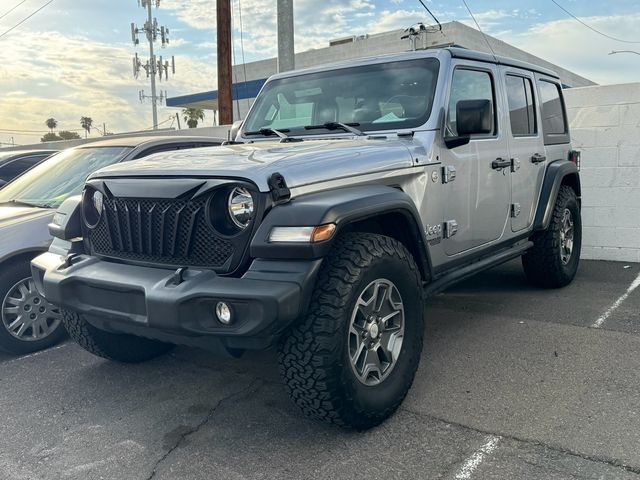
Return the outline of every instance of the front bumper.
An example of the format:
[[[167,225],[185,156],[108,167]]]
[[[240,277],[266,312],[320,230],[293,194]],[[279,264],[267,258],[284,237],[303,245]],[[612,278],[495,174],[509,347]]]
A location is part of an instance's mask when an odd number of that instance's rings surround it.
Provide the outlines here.
[[[272,261],[256,260],[241,278],[221,277],[211,270],[186,269],[179,283],[173,270],[146,267],[103,261],[94,257],[79,255],[68,265],[63,256],[48,251],[32,261],[32,272],[38,290],[53,304],[81,313],[88,322],[98,328],[117,333],[127,333],[168,342],[214,349],[220,346],[230,349],[257,349],[269,347],[281,332],[297,318],[304,313],[321,261]],[[234,320],[231,325],[225,326],[216,319],[215,306],[220,300],[230,304]]]

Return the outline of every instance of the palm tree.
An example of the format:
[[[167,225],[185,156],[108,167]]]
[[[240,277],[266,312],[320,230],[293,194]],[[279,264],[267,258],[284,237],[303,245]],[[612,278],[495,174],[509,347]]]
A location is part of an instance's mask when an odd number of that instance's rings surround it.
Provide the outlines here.
[[[197,108],[186,108],[182,110],[183,117],[189,128],[196,128],[200,120],[204,120],[204,113],[203,109]]]
[[[82,116],[80,120],[81,126],[85,131],[85,138],[87,138],[87,134],[90,133],[93,121],[91,117],[86,117]]]
[[[53,130],[57,127],[58,123],[54,118],[48,118],[45,122],[46,126],[50,129],[50,133],[53,133]]]

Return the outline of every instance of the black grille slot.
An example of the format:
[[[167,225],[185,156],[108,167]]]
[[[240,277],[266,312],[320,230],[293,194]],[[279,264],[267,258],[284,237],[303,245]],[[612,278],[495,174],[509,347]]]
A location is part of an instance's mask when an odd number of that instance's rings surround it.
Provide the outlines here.
[[[104,198],[104,214],[98,225],[88,232],[88,238],[95,253],[101,256],[144,262],[180,266],[201,266],[222,269],[229,267],[235,251],[234,243],[220,236],[205,219],[205,209],[206,199],[176,200],[172,199],[159,199]]]

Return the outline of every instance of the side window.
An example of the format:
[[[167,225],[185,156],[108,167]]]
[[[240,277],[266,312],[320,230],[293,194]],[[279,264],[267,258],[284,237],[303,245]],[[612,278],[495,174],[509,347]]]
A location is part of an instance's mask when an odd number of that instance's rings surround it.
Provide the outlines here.
[[[512,75],[506,75],[506,85],[508,100],[512,136],[522,136],[533,135],[537,134],[532,81],[528,78]]]
[[[481,100],[485,99],[491,101],[494,127],[491,135],[495,135],[496,131],[495,118],[495,107],[493,81],[491,74],[485,71],[462,69],[459,68],[454,71],[453,75],[451,91],[448,109],[448,128],[451,134],[457,137],[456,120],[456,106],[459,101],[464,100]]]
[[[12,161],[0,167],[0,178],[6,181],[8,181],[14,178],[23,173],[45,157],[39,156],[31,156],[29,157],[24,157],[24,158]]]
[[[556,84],[547,81],[541,80],[539,84],[542,119],[542,124],[545,135],[566,134],[566,121],[560,95],[560,86]]]

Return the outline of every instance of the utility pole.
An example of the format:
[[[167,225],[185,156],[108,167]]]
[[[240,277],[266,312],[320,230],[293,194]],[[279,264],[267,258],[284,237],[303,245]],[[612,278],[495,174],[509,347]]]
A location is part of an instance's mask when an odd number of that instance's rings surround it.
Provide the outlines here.
[[[278,72],[283,72],[295,69],[294,36],[294,23],[293,0],[277,0],[277,25],[278,47]]]
[[[154,52],[154,44],[160,35],[162,49],[169,43],[169,29],[163,26],[159,27],[157,20],[152,15],[152,3],[158,8],[160,4],[160,0],[138,0],[139,5],[147,10],[147,18],[142,28],[136,27],[135,23],[131,23],[131,32],[132,40],[135,46],[139,45],[138,33],[145,32],[149,45],[149,59],[143,64],[136,53],[133,60],[133,69],[134,77],[138,78],[141,68],[145,70],[147,78],[150,78],[151,88],[151,96],[144,95],[144,91],[139,91],[139,97],[141,102],[147,99],[151,100],[153,120],[153,130],[157,129],[158,124],[157,117],[157,108],[158,100],[161,104],[166,97],[166,92],[161,93],[159,97],[156,93],[156,74],[161,82],[163,75],[167,81],[170,68],[175,75],[175,60],[172,55],[170,65],[168,61],[164,61],[161,55],[158,59]]]
[[[217,64],[218,86],[218,123],[221,125],[233,124],[232,76],[231,47],[231,9],[230,0],[216,0],[217,16]]]

